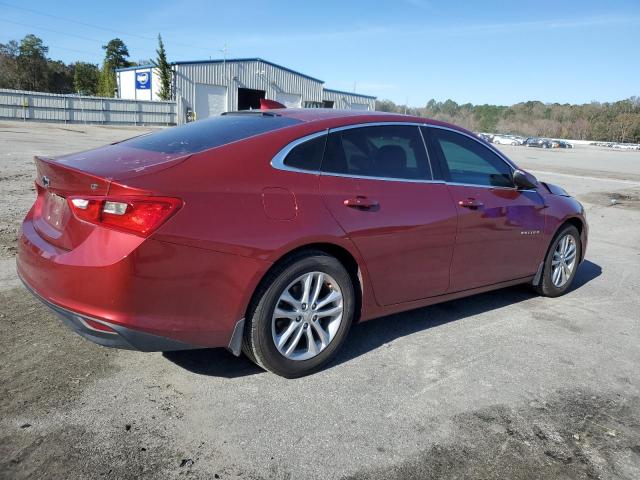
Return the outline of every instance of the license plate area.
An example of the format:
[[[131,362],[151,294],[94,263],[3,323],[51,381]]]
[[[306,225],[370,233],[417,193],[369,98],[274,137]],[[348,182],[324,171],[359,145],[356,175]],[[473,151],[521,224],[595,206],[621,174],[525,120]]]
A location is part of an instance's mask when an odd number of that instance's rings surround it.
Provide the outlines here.
[[[69,218],[70,212],[65,198],[48,191],[45,194],[41,217],[48,225],[58,231],[61,231],[65,226]]]

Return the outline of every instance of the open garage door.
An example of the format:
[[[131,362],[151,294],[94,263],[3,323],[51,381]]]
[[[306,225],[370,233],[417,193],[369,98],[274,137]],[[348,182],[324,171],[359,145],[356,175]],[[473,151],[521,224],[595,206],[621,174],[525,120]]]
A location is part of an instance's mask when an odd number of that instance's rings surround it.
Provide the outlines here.
[[[260,109],[260,99],[265,99],[265,91],[263,90],[252,89],[239,87],[238,90],[238,105],[237,109],[241,110]]]
[[[222,86],[196,83],[195,88],[195,111],[197,120],[219,115],[222,113],[227,111],[227,88]]]
[[[276,92],[276,100],[284,105],[288,108],[300,108],[302,104],[302,96],[299,94],[293,94],[281,92]]]

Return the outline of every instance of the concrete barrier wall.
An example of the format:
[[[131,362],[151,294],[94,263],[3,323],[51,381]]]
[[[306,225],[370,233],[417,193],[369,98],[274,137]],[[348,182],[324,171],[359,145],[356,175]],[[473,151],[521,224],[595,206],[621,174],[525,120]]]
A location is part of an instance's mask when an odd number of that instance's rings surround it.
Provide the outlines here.
[[[172,101],[147,101],[59,94],[0,89],[0,119],[47,122],[98,124],[157,125],[176,125],[176,103]]]

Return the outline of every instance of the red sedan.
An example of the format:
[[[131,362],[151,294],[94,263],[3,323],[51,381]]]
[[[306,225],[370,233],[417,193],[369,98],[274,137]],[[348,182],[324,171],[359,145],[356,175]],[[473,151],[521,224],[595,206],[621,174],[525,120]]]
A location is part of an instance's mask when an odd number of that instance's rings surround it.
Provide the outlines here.
[[[18,273],[29,289],[63,317],[68,325],[83,336],[105,346],[154,351],[224,346],[238,356],[242,351],[259,365],[282,376],[295,377],[317,370],[337,353],[352,323],[516,284],[529,283],[542,295],[557,296],[567,291],[584,256],[588,230],[583,207],[559,187],[535,180],[492,146],[462,128],[421,118],[372,112],[276,109],[228,114],[134,138],[94,150],[51,159],[36,157],[38,198],[23,223],[19,244]]]

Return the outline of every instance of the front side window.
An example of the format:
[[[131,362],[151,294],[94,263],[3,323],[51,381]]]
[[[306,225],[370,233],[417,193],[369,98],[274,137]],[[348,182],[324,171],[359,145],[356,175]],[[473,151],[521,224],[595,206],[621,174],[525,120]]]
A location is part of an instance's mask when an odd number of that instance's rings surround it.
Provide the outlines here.
[[[322,164],[322,172],[359,176],[415,180],[430,180],[431,176],[424,143],[417,127],[402,125],[385,125],[383,126],[359,127],[333,132],[329,135]]]
[[[514,187],[512,179],[512,170],[509,165],[496,154],[479,142],[459,133],[444,129],[430,128],[430,133],[434,146],[440,151],[443,162],[445,179],[454,183],[501,187]]]

